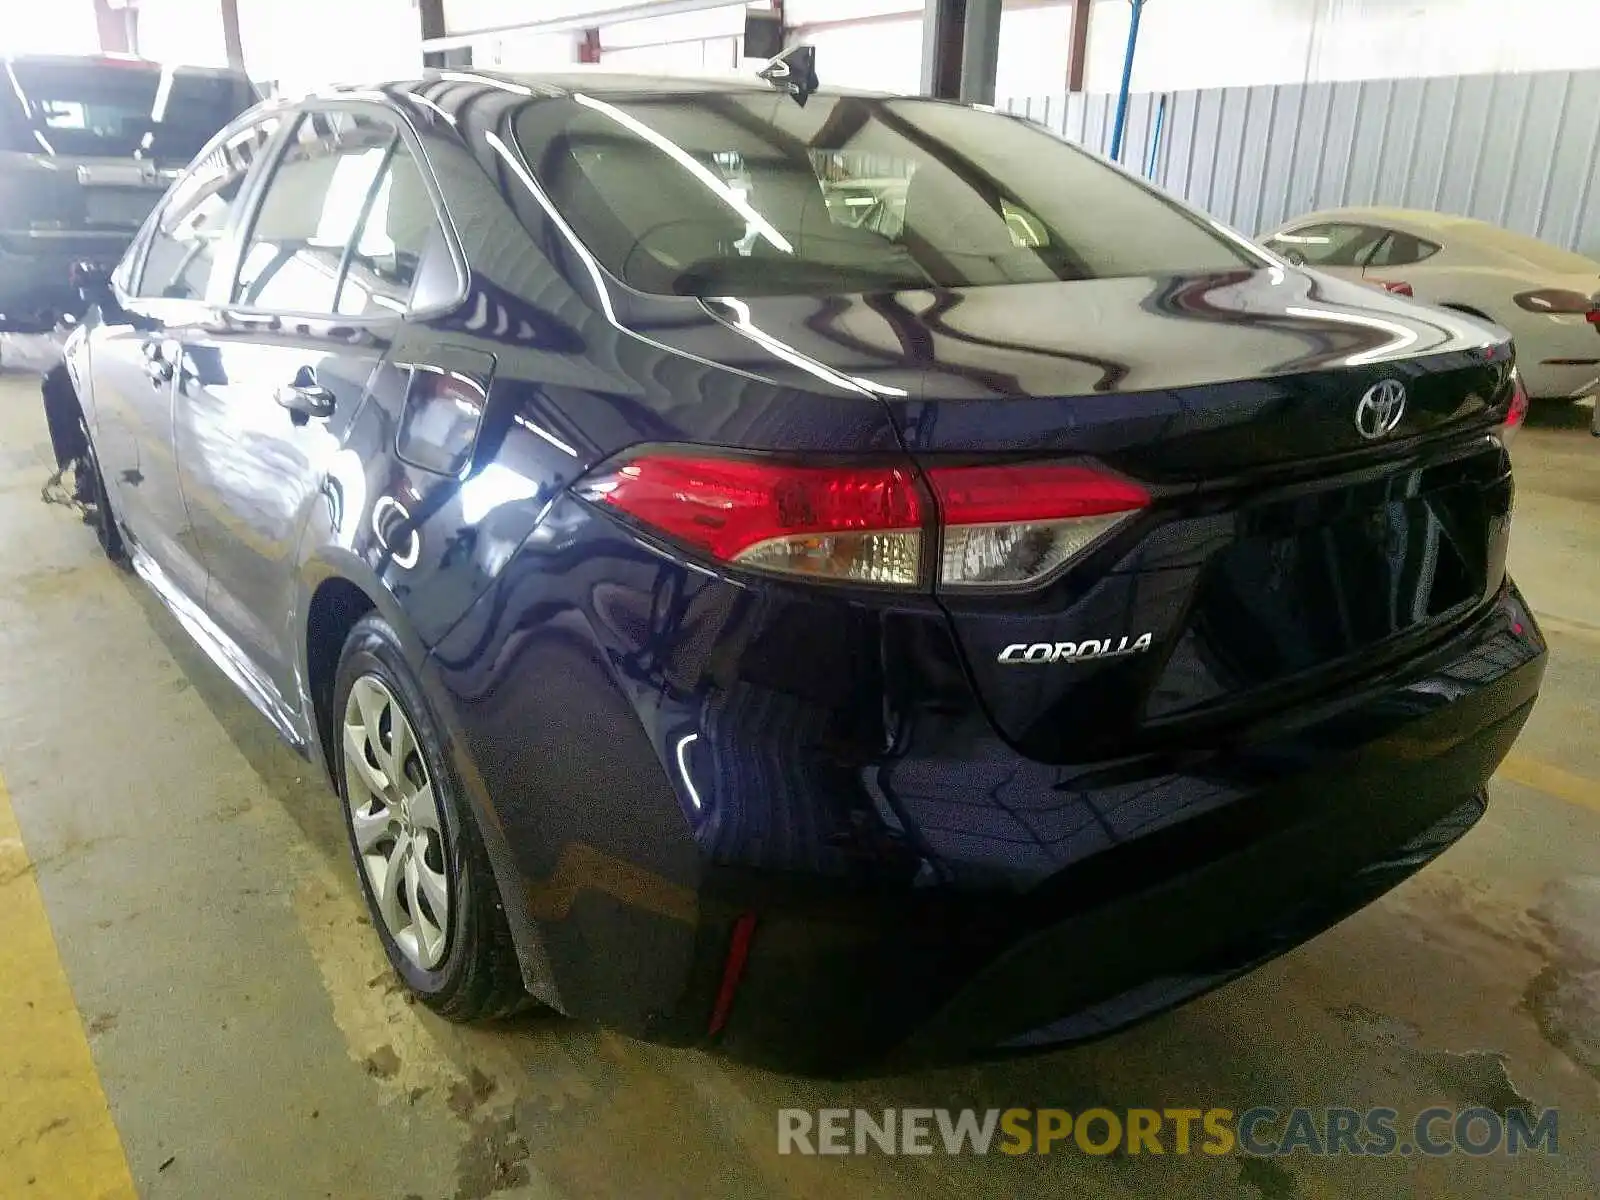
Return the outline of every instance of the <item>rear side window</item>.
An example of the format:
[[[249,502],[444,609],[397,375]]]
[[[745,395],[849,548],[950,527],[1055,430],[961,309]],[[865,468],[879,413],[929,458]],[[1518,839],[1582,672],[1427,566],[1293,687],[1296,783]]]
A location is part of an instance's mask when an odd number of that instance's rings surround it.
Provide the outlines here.
[[[1372,267],[1386,267],[1411,265],[1423,261],[1439,251],[1439,245],[1405,232],[1393,231],[1379,245],[1366,264]]]
[[[1354,224],[1330,223],[1308,226],[1278,234],[1268,239],[1267,244],[1294,264],[1316,267],[1361,267],[1388,230]]]
[[[384,119],[342,112],[312,112],[302,117],[267,185],[242,256],[232,298],[235,304],[281,312],[332,313],[355,316],[403,312],[408,304],[423,254],[433,239],[437,216],[417,164],[393,125]]]
[[[335,310],[344,315],[368,315],[406,310],[424,253],[436,243],[435,234],[438,219],[418,165],[403,141],[397,141],[379,178],[377,188],[359,234],[350,249],[348,265]]]
[[[157,217],[135,295],[147,297],[200,300],[206,296],[217,253],[249,169],[280,127],[280,119],[273,117],[247,126],[201,159],[174,185]]]
[[[247,79],[230,74],[166,68],[140,62],[18,59],[4,65],[7,78],[0,81],[0,146],[7,150],[77,157],[142,157],[177,166],[189,162],[215,134],[257,100]]]
[[[1030,123],[965,107],[918,100],[814,96],[804,108],[773,92],[549,99],[528,103],[515,124],[521,151],[540,184],[587,247],[618,277],[643,291],[713,295],[725,290],[783,293],[995,284],[1240,270],[1260,265],[1249,251],[1188,210]]]

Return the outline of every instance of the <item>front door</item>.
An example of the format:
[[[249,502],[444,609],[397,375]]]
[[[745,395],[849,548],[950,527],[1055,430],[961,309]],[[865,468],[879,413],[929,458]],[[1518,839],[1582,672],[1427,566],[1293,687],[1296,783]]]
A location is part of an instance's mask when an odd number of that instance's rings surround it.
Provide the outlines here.
[[[287,140],[242,241],[236,277],[213,318],[182,331],[183,362],[174,406],[183,484],[210,574],[206,603],[213,620],[238,644],[288,705],[298,695],[291,619],[297,588],[299,539],[371,380],[398,331],[433,212],[425,187],[396,129],[384,115],[313,111],[303,115]]]
[[[218,135],[151,218],[152,225],[117,275],[115,301],[101,306],[99,326],[91,332],[90,368],[93,379],[93,433],[107,488],[138,549],[195,602],[204,598],[206,577],[203,559],[182,490],[174,442],[174,402],[181,352],[180,331],[207,317],[207,294],[223,240],[241,205],[249,169],[280,125],[277,117],[268,117]]]

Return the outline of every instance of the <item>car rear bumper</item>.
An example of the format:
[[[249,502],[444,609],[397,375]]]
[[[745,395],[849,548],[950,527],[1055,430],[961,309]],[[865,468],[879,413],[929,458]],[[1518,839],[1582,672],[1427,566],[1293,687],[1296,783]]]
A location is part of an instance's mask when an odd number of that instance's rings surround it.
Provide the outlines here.
[[[1509,583],[1485,609],[1396,664],[1194,747],[1056,765],[1029,759],[1000,738],[976,701],[942,613],[909,601],[897,610],[770,588],[759,595],[618,541],[580,561],[563,537],[523,552],[550,558],[514,563],[432,653],[428,675],[474,798],[531,991],[567,1013],[670,1044],[704,1044],[786,1069],[832,1072],[889,1055],[944,1059],[1091,1036],[1183,1000],[1307,938],[1402,879],[1455,839],[1481,811],[1481,791],[1523,726],[1539,689],[1547,650],[1532,616]],[[582,561],[601,563],[602,581],[587,577]]]
[[[748,959],[719,1044],[734,1054],[781,1066],[830,1070],[890,1051],[900,1061],[936,1061],[1074,1041],[1108,1033],[1208,990],[1312,937],[1411,875],[1464,834],[1485,810],[1484,785],[1513,744],[1533,706],[1546,661],[1542,639],[1521,602],[1509,591],[1494,613],[1427,666],[1271,733],[1253,745],[1222,749],[1178,775],[1153,773],[1143,782],[1152,792],[1191,791],[1195,812],[1153,831],[1119,839],[1020,894],[955,902],[949,897],[851,897],[732,880],[722,903],[757,915]],[[1055,802],[1094,805],[1093,797],[1055,795]],[[1220,786],[1230,794],[1224,803],[1212,803]]]

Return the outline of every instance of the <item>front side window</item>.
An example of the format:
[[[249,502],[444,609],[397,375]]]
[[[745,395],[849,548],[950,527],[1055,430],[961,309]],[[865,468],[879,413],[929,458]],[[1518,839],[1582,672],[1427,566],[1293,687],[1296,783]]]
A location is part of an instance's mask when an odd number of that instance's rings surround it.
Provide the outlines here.
[[[242,256],[232,299],[235,304],[279,312],[330,313],[353,316],[404,312],[423,256],[438,220],[418,166],[394,126],[382,119],[344,112],[315,112],[304,115],[268,183]]]
[[[517,142],[536,179],[577,235],[610,271],[634,287],[651,292],[710,295],[725,291],[789,292],[966,286],[1240,270],[1262,265],[1248,250],[1198,216],[1037,127],[1002,115],[922,100],[814,96],[803,109],[778,93],[730,93],[598,98],[582,94],[534,101],[516,119]]]
[[[250,168],[279,127],[279,118],[273,117],[247,126],[205,155],[174,186],[157,217],[135,295],[157,298],[201,300],[206,296],[217,253]]]

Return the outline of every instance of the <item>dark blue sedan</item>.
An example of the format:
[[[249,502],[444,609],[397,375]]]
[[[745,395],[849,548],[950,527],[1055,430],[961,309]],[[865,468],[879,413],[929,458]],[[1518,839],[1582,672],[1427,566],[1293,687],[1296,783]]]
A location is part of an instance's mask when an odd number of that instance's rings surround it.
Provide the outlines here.
[[[943,1059],[1082,1040],[1177,1004],[1312,936],[1414,872],[1469,829],[1540,688],[1546,645],[1504,568],[1513,494],[1506,444],[1526,408],[1510,347],[1492,326],[1296,268],[1030,122],[956,104],[723,80],[437,72],[425,79],[252,109],[216,137],[174,186],[109,278],[46,391],[81,414],[82,479],[107,553],[131,564],[289,742],[325,767],[347,820],[354,863],[388,957],[419,1000],[454,1020],[505,1015],[535,1002],[645,1038],[822,1072],[880,1059]]]

